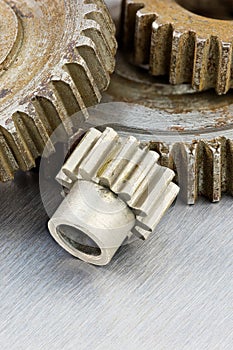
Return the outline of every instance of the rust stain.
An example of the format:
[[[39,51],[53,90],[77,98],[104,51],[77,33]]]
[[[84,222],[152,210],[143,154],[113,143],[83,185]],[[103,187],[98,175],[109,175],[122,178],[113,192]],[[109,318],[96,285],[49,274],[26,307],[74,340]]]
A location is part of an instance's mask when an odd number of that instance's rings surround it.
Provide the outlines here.
[[[169,129],[172,131],[183,131],[186,129],[184,127],[180,126],[173,126]]]
[[[13,1],[6,1],[6,2],[14,11],[20,18],[34,18],[34,16],[32,12],[31,11],[27,13],[23,13],[16,5]]]

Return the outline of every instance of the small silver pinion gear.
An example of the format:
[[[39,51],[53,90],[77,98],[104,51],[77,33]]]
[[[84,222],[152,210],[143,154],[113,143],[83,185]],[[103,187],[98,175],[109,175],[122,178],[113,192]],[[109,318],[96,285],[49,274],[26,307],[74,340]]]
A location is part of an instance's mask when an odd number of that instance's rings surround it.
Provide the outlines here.
[[[141,147],[140,142],[134,137],[122,138],[112,128],[106,128],[103,133],[92,127],[86,133],[67,160],[57,176],[57,181],[66,188],[68,193],[63,201],[49,222],[48,227],[53,237],[63,248],[76,257],[89,263],[97,265],[105,265],[109,263],[120,246],[134,236],[147,239],[154,230],[164,214],[173,202],[179,191],[179,187],[172,182],[175,175],[173,171],[158,164],[159,155],[145,147]]]

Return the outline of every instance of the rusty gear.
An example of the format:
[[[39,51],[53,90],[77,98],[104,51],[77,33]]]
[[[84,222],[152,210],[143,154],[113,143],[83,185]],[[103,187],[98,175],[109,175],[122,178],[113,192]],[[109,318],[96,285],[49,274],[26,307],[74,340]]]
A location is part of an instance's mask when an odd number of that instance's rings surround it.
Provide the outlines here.
[[[181,193],[187,204],[194,204],[199,195],[204,195],[214,202],[220,201],[223,192],[233,195],[233,98],[231,94],[216,97],[215,91],[208,91],[201,93],[196,93],[187,85],[174,86],[160,82],[155,78],[145,74],[144,69],[130,65],[124,55],[118,53],[116,71],[112,77],[110,87],[104,95],[103,102],[119,102],[117,106],[111,108],[111,104],[98,106],[99,114],[94,110],[89,119],[90,125],[96,126],[102,116],[102,123],[112,126],[123,136],[134,135],[145,144],[150,144],[152,149],[160,154],[160,164],[169,167],[175,171],[177,175],[176,179],[181,189]]]
[[[62,122],[67,132],[71,133],[73,125],[70,124],[69,117],[81,109],[86,117],[86,107],[93,105],[100,101],[102,91],[106,89],[109,83],[109,75],[114,69],[114,55],[116,51],[115,30],[112,21],[102,0],[29,0],[27,2],[20,0],[4,1],[0,0],[1,28],[0,76],[1,86],[0,97],[1,101],[0,108],[1,127],[0,134],[0,180],[5,181],[13,178],[16,169],[28,170],[35,165],[35,159],[41,154],[48,139],[54,129]]]
[[[195,90],[202,91],[213,87],[219,95],[227,93],[228,90],[233,87],[233,65],[232,42],[233,20],[226,19],[233,19],[233,0],[213,0],[209,1],[185,0],[125,0],[123,10],[124,46],[133,52],[133,62],[138,65],[149,65],[151,74],[155,76],[168,75],[171,84],[175,84],[190,83]],[[190,10],[197,12],[196,13],[223,18],[223,20],[201,16],[189,11]]]

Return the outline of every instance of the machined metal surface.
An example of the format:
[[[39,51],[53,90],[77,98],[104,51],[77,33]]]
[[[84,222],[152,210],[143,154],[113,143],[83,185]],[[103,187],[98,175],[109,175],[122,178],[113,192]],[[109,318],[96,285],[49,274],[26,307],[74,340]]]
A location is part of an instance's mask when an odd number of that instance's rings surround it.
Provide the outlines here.
[[[221,1],[219,0],[207,0],[203,1],[189,0],[125,0],[123,10],[123,32],[124,48],[129,51],[133,51],[132,59],[135,64],[140,65],[148,65],[150,69],[151,74],[155,76],[167,75],[171,84],[190,83],[195,90],[202,91],[213,87],[219,95],[227,93],[228,90],[233,87],[233,66],[232,41],[233,37],[232,33],[233,27],[233,4],[232,0]]]
[[[190,85],[185,84],[174,86],[167,84],[161,79],[148,76],[143,68],[138,68],[128,63],[124,56],[120,52],[117,58],[117,66],[109,88],[104,97],[104,102],[121,102],[116,106],[109,104],[100,106],[99,112],[93,111],[92,116],[89,121],[93,126],[98,125],[101,119],[108,125],[113,127],[125,136],[132,134],[145,143],[149,143],[153,149],[159,153],[161,165],[170,167],[177,172],[177,180],[184,198],[188,204],[194,204],[200,194],[206,196],[213,202],[217,202],[221,199],[223,191],[233,195],[233,125],[233,99],[231,95],[217,96],[214,91],[195,93]]]
[[[114,69],[114,55],[116,50],[115,27],[102,0],[46,0],[41,1],[31,0],[23,1],[19,0],[7,1],[0,0],[1,27],[0,40],[0,82],[1,86],[0,95],[0,180],[5,181],[13,178],[16,169],[28,170],[35,165],[35,159],[41,154],[48,139],[53,130],[62,122],[67,132],[71,134],[73,126],[70,122],[69,117],[80,110],[87,116],[86,107],[96,104],[100,101],[102,91],[106,89],[109,83],[109,75]]]
[[[129,245],[124,245],[107,267],[96,267],[73,258],[56,244],[48,233],[45,224],[47,216],[41,199],[38,182],[38,174],[31,172],[18,174],[15,181],[0,185],[1,192],[0,213],[1,220],[0,235],[1,239],[0,252],[1,299],[0,306],[0,340],[1,350],[35,350],[51,350],[64,349],[127,350],[137,349],[150,350],[214,350],[231,350],[233,341],[232,303],[233,299],[233,237],[232,233],[233,219],[233,203],[231,198],[224,197],[220,205],[213,205],[202,198],[195,206],[190,207],[178,201],[169,211],[157,228],[156,233],[145,242],[138,240]]]
[[[102,132],[92,127],[83,137],[66,161],[57,177],[57,181],[69,191],[65,198],[49,222],[49,228],[52,235],[58,243],[72,254],[88,262],[98,265],[107,265],[123,242],[134,236],[147,239],[157,226],[164,214],[174,201],[179,191],[178,186],[172,182],[175,174],[172,170],[158,165],[159,155],[147,147],[141,148],[140,144],[135,137],[121,138],[112,128],[107,128]],[[80,230],[90,238],[100,250],[96,255],[82,251],[78,242]],[[66,226],[67,235],[60,232],[60,226]]]

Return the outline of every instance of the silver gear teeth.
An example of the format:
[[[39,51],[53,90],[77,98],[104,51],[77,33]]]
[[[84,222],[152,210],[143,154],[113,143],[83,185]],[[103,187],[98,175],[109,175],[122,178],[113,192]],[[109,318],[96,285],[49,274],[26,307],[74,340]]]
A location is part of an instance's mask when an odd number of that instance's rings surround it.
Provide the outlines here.
[[[140,144],[137,139],[131,136],[126,139],[121,137],[111,128],[106,128],[103,133],[93,128],[91,128],[85,135],[66,162],[57,177],[58,182],[68,189],[71,189],[74,183],[79,179],[87,180],[106,187],[119,196],[132,209],[136,216],[136,224],[134,228],[133,233],[147,240],[150,233],[154,231],[164,213],[170,206],[176,197],[179,191],[179,187],[172,182],[175,174],[172,170],[158,165],[159,156],[156,152],[150,151],[148,147],[140,148]]]
[[[81,24],[77,19],[76,28],[71,29],[71,40],[64,49],[64,54],[60,51],[61,59],[60,64],[53,68],[48,76],[43,82],[39,82],[38,86],[26,96],[23,101],[18,101],[17,105],[11,106],[3,111],[0,135],[0,181],[7,181],[13,179],[15,172],[19,169],[26,171],[35,166],[35,159],[40,156],[47,141],[54,130],[62,122],[68,134],[73,133],[73,126],[68,118],[79,111],[83,112],[84,117],[88,117],[86,108],[99,102],[103,91],[108,87],[110,76],[114,69],[115,62],[114,57],[117,46],[115,38],[115,27],[102,0],[80,0],[80,5],[76,5],[73,10],[76,11],[76,7],[82,14],[83,18]]]

